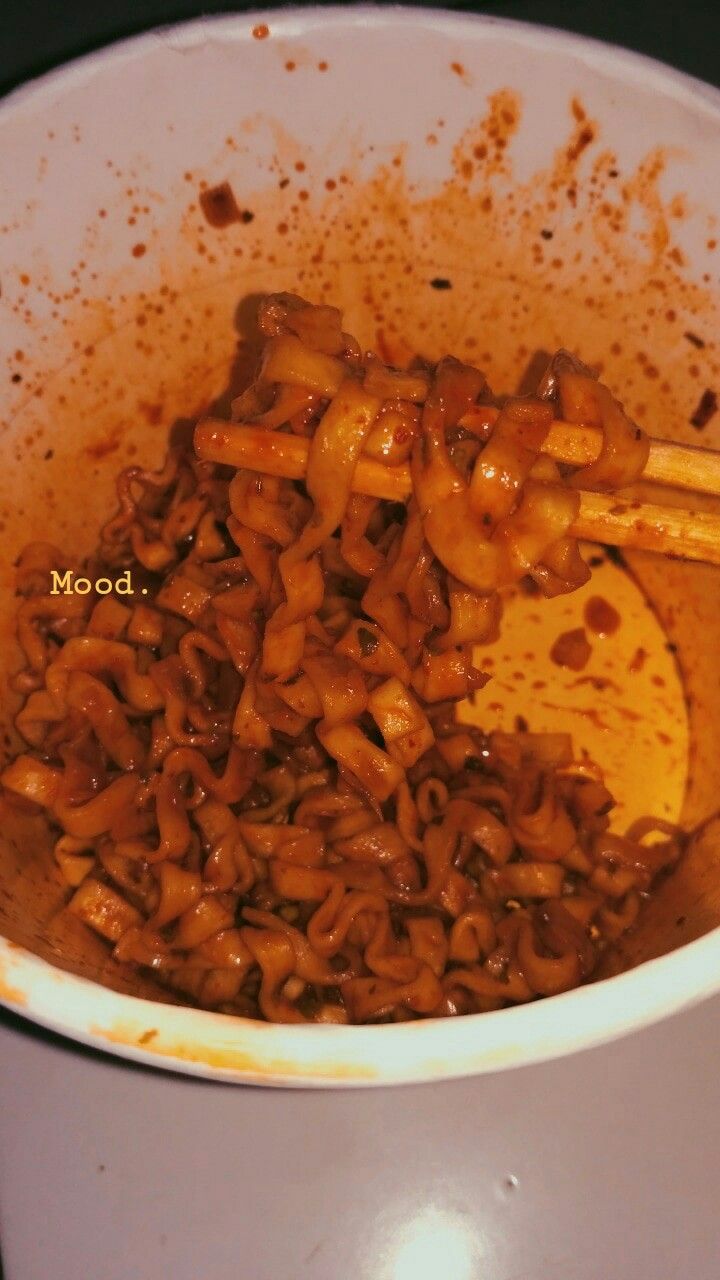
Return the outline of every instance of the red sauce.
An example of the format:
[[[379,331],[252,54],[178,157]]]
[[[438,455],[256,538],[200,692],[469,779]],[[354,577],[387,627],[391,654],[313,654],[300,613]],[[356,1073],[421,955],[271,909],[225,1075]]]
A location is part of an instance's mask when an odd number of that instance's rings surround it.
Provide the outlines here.
[[[132,255],[137,258],[143,257],[146,252],[146,246],[142,243],[138,243],[133,246],[132,251]]]
[[[253,39],[261,40],[268,38],[271,33],[267,24],[263,23],[255,26],[252,30]]]
[[[589,629],[599,636],[606,637],[615,633],[620,625],[621,621],[620,615],[612,605],[601,596],[593,596],[586,603],[584,613],[586,623]]]

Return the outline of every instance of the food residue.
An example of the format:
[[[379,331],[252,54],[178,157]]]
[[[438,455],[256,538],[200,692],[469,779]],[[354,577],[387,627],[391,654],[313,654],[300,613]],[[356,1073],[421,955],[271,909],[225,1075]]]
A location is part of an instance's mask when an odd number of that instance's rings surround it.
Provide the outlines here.
[[[588,629],[601,637],[606,637],[615,633],[620,625],[621,618],[617,610],[607,600],[600,596],[592,596],[585,605],[584,616]]]
[[[270,30],[267,24],[264,23],[258,24],[252,29],[252,35],[254,39],[261,40],[268,38],[270,34]]]
[[[718,407],[717,396],[715,392],[709,388],[704,391],[694,412],[690,419],[691,425],[700,431],[705,427],[716,412]]]
[[[556,665],[576,671],[582,670],[587,664],[592,653],[592,649],[583,628],[576,628],[565,632],[559,635],[554,643],[550,652],[551,659]]]
[[[203,213],[209,225],[215,228],[223,228],[242,219],[242,215],[229,182],[225,181],[200,193],[199,202]]]

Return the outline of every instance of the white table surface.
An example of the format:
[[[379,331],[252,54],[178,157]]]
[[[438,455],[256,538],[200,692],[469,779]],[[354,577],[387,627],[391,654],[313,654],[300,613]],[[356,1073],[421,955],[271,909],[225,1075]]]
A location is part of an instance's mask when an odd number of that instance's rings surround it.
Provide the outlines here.
[[[0,1221],[6,1280],[438,1280],[716,1280],[720,1273],[720,1002],[720,998],[615,1044],[545,1065],[448,1084],[354,1091],[269,1090],[216,1084],[124,1064],[6,1018],[0,1024]]]

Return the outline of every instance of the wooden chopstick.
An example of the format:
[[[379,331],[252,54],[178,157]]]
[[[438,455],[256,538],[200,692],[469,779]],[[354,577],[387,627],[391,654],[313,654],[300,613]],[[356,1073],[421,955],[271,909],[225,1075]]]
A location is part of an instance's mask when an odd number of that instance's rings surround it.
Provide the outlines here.
[[[720,565],[720,516],[703,511],[696,511],[643,502],[625,502],[612,495],[582,491],[579,515],[571,529],[572,536],[589,541],[659,553],[676,558]]]
[[[647,463],[642,476],[643,480],[671,487],[720,496],[720,452],[652,439]],[[551,426],[542,451],[556,461],[577,466],[585,466],[595,461],[600,453],[602,433],[598,428],[573,424],[556,420]],[[490,405],[473,408],[460,422],[472,430],[491,424],[496,420],[499,410]]]
[[[570,533],[585,540],[662,553],[684,559],[720,564],[720,515],[621,499],[617,495],[582,492],[579,515]],[[205,460],[292,479],[304,478],[310,445],[307,439],[242,424],[209,418],[197,424],[194,439],[197,455]],[[653,440],[643,480],[720,495],[720,453]],[[389,500],[403,501],[412,491],[410,468],[406,465],[391,467],[361,456],[354,471],[353,491]],[[549,432],[547,452],[558,460],[582,465],[595,459],[599,451],[600,431],[556,422]]]
[[[207,419],[198,423],[194,436],[195,451],[201,459],[291,479],[302,479],[306,471],[309,452],[309,441],[305,438],[221,420]],[[394,501],[402,501],[408,497],[412,490],[409,466],[390,467],[369,458],[361,457],[356,464],[352,486],[354,492]]]

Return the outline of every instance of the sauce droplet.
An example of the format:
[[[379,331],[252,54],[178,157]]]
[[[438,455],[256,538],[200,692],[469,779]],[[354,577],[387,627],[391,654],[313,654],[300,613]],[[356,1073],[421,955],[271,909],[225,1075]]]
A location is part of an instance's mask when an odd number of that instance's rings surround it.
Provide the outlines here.
[[[583,627],[564,632],[558,636],[551,649],[550,654],[551,659],[556,665],[576,671],[582,670],[588,663],[592,650]]]
[[[586,603],[584,613],[586,624],[590,630],[599,636],[606,637],[615,633],[620,625],[621,618],[618,612],[607,600],[599,596],[593,596]]]

